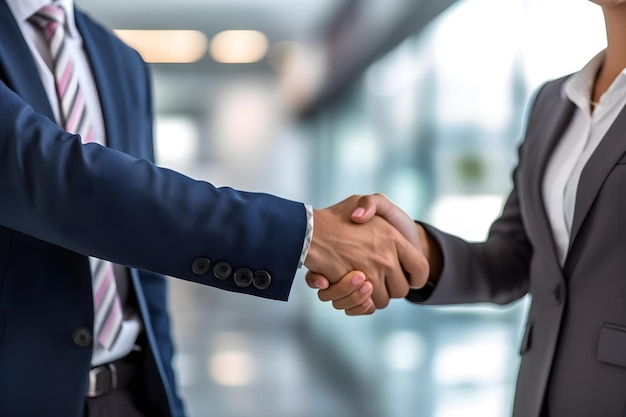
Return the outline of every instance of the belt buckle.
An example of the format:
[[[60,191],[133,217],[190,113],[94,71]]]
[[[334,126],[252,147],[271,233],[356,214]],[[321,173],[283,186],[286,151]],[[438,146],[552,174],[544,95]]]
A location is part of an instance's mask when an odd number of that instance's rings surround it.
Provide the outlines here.
[[[87,397],[97,397],[109,392],[114,391],[117,387],[117,369],[113,363],[108,363],[108,364],[92,368],[89,372],[89,385],[87,395]],[[103,378],[108,372],[109,379]]]

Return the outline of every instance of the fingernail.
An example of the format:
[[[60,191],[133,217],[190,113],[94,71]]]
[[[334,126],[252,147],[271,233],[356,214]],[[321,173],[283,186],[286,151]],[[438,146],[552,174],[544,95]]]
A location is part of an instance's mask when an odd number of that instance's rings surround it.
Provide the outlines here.
[[[365,294],[371,291],[372,289],[372,284],[368,282],[369,283],[365,283],[360,287],[359,291],[363,294]]]
[[[322,289],[323,285],[323,281],[320,279],[318,279],[314,281],[314,284],[316,288],[321,289]]]
[[[358,218],[362,217],[365,213],[365,209],[361,207],[356,208],[352,214],[352,217],[356,217]]]
[[[358,274],[354,276],[351,281],[354,286],[359,285],[363,283],[365,281],[365,277],[361,274]]]

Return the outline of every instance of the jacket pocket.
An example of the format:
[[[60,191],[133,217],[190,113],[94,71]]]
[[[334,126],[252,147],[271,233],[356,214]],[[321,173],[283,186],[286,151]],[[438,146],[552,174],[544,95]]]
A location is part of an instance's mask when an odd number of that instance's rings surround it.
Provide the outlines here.
[[[626,327],[614,324],[605,323],[601,331],[598,346],[597,359],[602,362],[623,367],[626,367]]]

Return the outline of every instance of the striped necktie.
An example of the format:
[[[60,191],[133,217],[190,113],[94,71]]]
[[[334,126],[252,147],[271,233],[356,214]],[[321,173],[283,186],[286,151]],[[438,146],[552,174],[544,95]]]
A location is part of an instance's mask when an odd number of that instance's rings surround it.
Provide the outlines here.
[[[66,44],[65,24],[66,14],[62,7],[56,4],[42,7],[30,20],[41,28],[50,48],[53,64],[54,77],[62,124],[66,131],[81,135],[83,143],[94,142],[94,137],[87,107],[79,85],[75,62],[71,52]],[[117,292],[113,266],[110,262],[95,258],[90,258],[94,304],[94,333],[98,341],[108,350],[112,346],[121,328],[122,318],[122,311],[120,302]]]

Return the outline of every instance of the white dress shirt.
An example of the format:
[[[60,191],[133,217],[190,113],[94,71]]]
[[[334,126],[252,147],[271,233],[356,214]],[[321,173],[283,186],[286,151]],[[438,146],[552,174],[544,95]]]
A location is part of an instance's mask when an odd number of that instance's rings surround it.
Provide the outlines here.
[[[604,60],[605,52],[600,52],[582,70],[575,74],[563,85],[562,94],[576,105],[575,113],[549,161],[543,183],[543,197],[555,241],[558,257],[562,266],[565,261],[570,243],[570,234],[574,213],[577,188],[583,168],[626,103],[626,69],[618,76],[602,96],[592,112],[591,96],[595,78]]]

